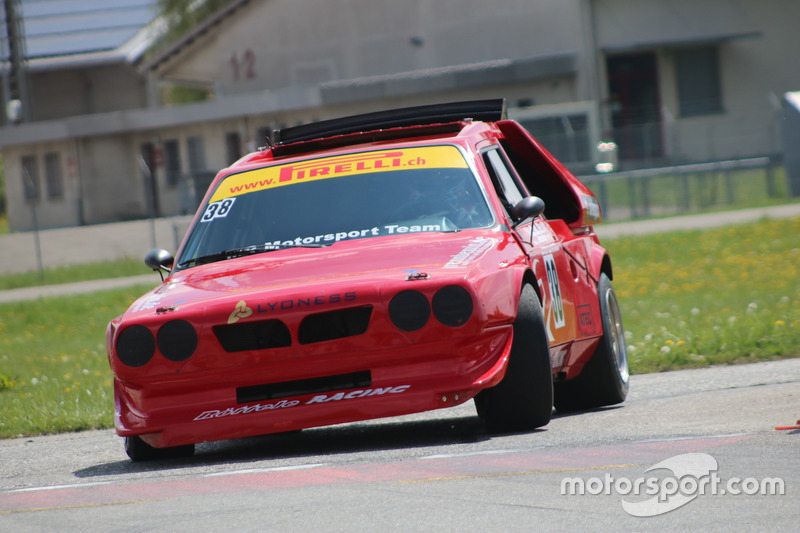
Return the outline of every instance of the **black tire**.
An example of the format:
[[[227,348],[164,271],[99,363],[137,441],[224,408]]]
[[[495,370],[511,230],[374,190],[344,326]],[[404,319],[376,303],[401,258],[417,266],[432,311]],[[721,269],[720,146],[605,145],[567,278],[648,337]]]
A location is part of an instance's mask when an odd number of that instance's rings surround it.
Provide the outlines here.
[[[124,445],[126,453],[132,462],[138,462],[168,459],[173,459],[191,457],[194,452],[194,445],[192,444],[173,447],[161,448],[153,447],[137,436],[124,437]]]
[[[555,406],[558,411],[563,412],[588,409],[621,403],[625,400],[629,389],[629,375],[626,349],[621,315],[615,293],[610,280],[605,274],[601,274],[598,284],[598,292],[603,330],[603,335],[593,355],[580,374],[570,381],[555,384]]]
[[[548,341],[540,302],[532,286],[526,284],[521,291],[518,313],[513,325],[513,337],[511,353],[506,374],[499,384],[478,394],[475,399],[476,408],[487,430],[492,433],[507,433],[529,431],[548,424],[552,416],[553,400],[553,383]]]

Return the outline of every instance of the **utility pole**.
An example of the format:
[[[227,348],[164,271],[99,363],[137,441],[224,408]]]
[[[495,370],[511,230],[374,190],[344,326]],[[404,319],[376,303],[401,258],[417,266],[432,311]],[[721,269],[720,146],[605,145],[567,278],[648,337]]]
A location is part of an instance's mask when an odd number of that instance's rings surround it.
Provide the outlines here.
[[[27,58],[22,14],[19,0],[2,0],[5,16],[3,20],[4,28],[2,53],[3,73],[3,87],[5,110],[8,124],[13,124],[30,121],[30,109],[27,64]]]

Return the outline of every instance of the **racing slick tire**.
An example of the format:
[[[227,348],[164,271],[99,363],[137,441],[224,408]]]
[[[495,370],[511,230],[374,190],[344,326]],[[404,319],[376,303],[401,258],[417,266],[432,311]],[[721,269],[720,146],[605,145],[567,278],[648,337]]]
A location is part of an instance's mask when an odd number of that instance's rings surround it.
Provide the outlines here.
[[[521,292],[518,313],[513,325],[513,341],[507,369],[503,379],[498,385],[480,392],[475,399],[477,411],[487,431],[491,433],[508,433],[529,431],[548,424],[552,416],[553,402],[553,383],[549,348],[542,310],[538,297],[532,286],[526,283]]]
[[[174,459],[188,457],[192,456],[194,452],[194,445],[192,444],[173,447],[161,448],[153,447],[137,436],[124,437],[124,445],[126,453],[132,462],[139,462],[166,459]]]
[[[598,283],[598,293],[603,331],[603,335],[591,358],[577,377],[571,380],[554,385],[554,407],[560,412],[583,410],[620,403],[624,401],[629,389],[629,371],[622,319],[615,293],[611,282],[607,275],[602,273]]]

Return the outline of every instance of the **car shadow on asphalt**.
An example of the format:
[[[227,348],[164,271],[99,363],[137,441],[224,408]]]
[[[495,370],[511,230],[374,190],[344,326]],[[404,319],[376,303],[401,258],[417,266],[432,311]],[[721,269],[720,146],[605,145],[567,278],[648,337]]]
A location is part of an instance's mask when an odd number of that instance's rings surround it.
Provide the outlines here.
[[[396,421],[369,421],[316,428],[290,432],[198,444],[194,455],[186,458],[160,460],[136,463],[126,460],[102,464],[79,470],[74,473],[76,477],[83,478],[191,468],[219,464],[247,463],[268,460],[291,459],[341,454],[382,451],[450,445],[480,443],[502,435],[487,433],[480,419],[473,415],[428,420]],[[615,410],[623,406],[616,405],[565,413],[553,412],[552,419],[575,416],[591,412]],[[546,427],[524,433],[533,434],[547,432]],[[118,439],[120,448],[123,440]]]
[[[198,467],[216,464],[230,464],[354,453],[438,446],[443,445],[476,443],[488,440],[494,436],[487,433],[477,415],[432,420],[388,422],[367,422],[317,428],[291,432],[198,444],[194,456],[187,458],[136,463],[126,460],[100,464],[76,471],[75,477],[84,478]],[[118,439],[121,448],[122,440]]]

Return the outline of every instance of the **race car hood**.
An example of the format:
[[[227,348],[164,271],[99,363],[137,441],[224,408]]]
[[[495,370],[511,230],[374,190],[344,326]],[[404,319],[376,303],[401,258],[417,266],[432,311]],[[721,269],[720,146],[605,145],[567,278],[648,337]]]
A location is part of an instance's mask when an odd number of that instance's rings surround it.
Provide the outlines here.
[[[488,230],[468,230],[454,233],[423,233],[383,237],[340,242],[326,248],[295,248],[264,253],[195,267],[174,273],[161,285],[135,302],[128,311],[128,316],[179,306],[203,306],[255,297],[273,298],[298,297],[306,293],[315,295],[343,291],[356,286],[401,283],[415,276],[469,278],[491,270],[507,267],[520,254],[515,242],[508,233]]]

